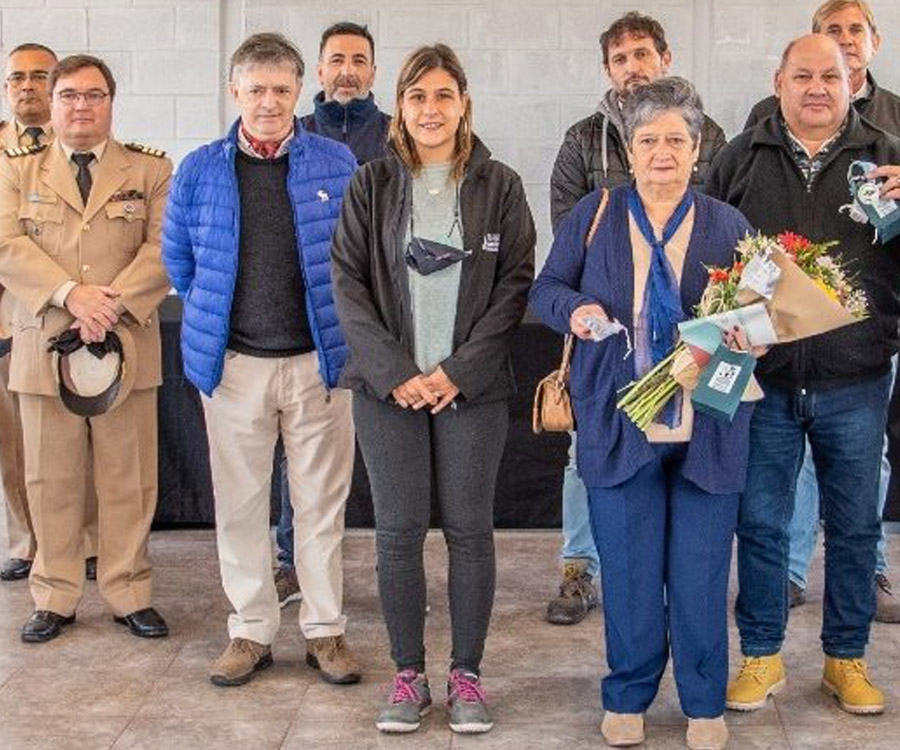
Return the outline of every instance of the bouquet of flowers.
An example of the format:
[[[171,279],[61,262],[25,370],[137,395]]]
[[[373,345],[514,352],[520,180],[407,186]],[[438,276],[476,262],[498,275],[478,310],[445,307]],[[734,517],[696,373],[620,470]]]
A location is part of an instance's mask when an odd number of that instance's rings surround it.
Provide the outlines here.
[[[693,391],[710,361],[722,343],[722,331],[738,326],[744,330],[749,346],[764,346],[792,341],[820,334],[865,318],[868,312],[865,292],[854,287],[852,280],[837,258],[827,253],[837,242],[814,243],[798,234],[786,232],[776,236],[748,235],[737,244],[735,262],[728,268],[710,267],[708,284],[694,311],[694,318],[679,325],[680,339],[671,353],[640,379],[626,386],[617,405],[640,429],[645,430],[678,390]],[[752,380],[748,389],[758,392],[758,386]]]

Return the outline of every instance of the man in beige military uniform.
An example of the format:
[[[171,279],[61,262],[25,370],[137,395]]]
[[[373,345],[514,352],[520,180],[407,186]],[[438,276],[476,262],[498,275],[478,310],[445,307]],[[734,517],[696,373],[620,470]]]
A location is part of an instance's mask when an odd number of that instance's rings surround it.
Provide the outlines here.
[[[30,571],[36,545],[26,495],[22,439],[17,397],[8,389],[11,336],[12,295],[6,294],[0,284],[0,473],[7,511],[8,557],[0,566],[0,581],[12,581],[26,578]],[[0,122],[0,159],[9,156],[3,152],[18,153],[19,149],[48,144],[53,136],[50,115],[49,76],[58,61],[55,53],[48,47],[34,42],[17,46],[9,54],[6,67],[6,95],[13,117],[9,122]],[[88,479],[84,534],[88,578],[95,578],[97,522],[96,500],[92,482]]]
[[[110,135],[115,82],[107,66],[96,57],[77,55],[62,59],[50,75],[51,115],[56,141],[33,152],[0,160],[0,281],[14,297],[10,389],[18,393],[22,418],[27,493],[37,544],[30,582],[36,610],[22,630],[22,639],[31,643],[50,640],[72,621],[84,586],[82,527],[85,499],[84,478],[92,465],[99,506],[98,584],[116,619],[140,637],[166,636],[165,621],[151,607],[151,567],[146,548],[157,498],[156,388],[161,384],[159,325],[156,310],[169,286],[160,258],[160,231],[172,165],[160,152],[117,142]],[[50,338],[70,328],[77,328],[84,343],[103,341],[109,330],[134,340],[134,388],[118,405],[96,417],[78,417],[62,405],[47,348]]]

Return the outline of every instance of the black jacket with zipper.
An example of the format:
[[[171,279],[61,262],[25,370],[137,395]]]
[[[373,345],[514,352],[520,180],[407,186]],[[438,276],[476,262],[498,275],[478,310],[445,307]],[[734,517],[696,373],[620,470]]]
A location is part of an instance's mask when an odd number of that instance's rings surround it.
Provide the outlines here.
[[[808,187],[791,152],[779,110],[730,142],[713,163],[707,179],[707,193],[738,208],[754,227],[768,236],[791,230],[816,242],[836,240],[841,244],[831,252],[840,256],[856,285],[866,290],[870,318],[821,335],[787,344],[776,345],[757,363],[756,372],[761,381],[786,390],[825,389],[872,379],[888,372],[890,358],[898,349],[898,319],[900,315],[900,236],[884,246],[873,242],[874,230],[869,224],[857,223],[839,209],[850,201],[847,174],[850,163],[859,158],[879,164],[900,164],[900,140],[873,126],[850,107],[845,129],[826,155],[824,165]]]
[[[420,372],[414,360],[405,246],[412,192],[412,177],[404,163],[392,152],[386,158],[367,163],[355,175],[345,193],[341,217],[332,242],[332,274],[335,303],[350,352],[340,385],[387,401],[393,389]],[[509,352],[512,336],[526,309],[528,291],[534,275],[535,230],[520,177],[510,168],[490,158],[489,150],[477,139],[460,188],[460,206],[464,250],[470,254],[463,259],[453,337],[453,353],[440,364],[467,402],[484,402],[510,397],[515,391]]]

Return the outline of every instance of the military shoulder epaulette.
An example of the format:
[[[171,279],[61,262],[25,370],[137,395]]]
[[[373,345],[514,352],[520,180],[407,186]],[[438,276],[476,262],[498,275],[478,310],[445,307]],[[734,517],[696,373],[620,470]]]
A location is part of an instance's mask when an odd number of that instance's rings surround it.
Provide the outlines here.
[[[141,144],[130,142],[123,145],[128,149],[140,153],[159,158],[163,158],[166,153],[165,151]]]
[[[47,148],[47,144],[36,144],[34,145],[15,147],[5,149],[4,152],[8,157],[14,158],[38,153]]]

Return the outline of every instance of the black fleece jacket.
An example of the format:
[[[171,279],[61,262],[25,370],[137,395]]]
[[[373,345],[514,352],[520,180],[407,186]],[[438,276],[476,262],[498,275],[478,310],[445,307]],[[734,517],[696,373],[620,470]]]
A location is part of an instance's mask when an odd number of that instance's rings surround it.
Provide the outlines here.
[[[779,111],[732,140],[713,162],[707,180],[707,193],[738,208],[756,229],[771,236],[789,229],[817,242],[837,240],[841,243],[835,250],[868,296],[870,318],[831,332],[792,343],[774,346],[757,364],[756,372],[761,381],[792,392],[804,388],[825,389],[873,379],[888,372],[890,358],[898,349],[898,319],[900,315],[900,236],[884,246],[873,242],[874,230],[870,225],[857,223],[839,208],[850,201],[847,174],[851,161],[862,158],[880,165],[900,163],[900,140],[864,120],[851,107],[844,132],[830,150],[822,168],[808,189],[791,153]]]
[[[367,163],[354,176],[344,196],[342,212],[332,243],[332,283],[339,319],[351,353],[339,384],[386,401],[394,388],[420,372],[414,360],[407,271],[403,247],[411,202],[411,174],[401,160],[393,153],[386,158]],[[535,230],[520,177],[510,168],[490,158],[489,150],[477,139],[459,191],[464,249],[470,253],[462,262],[452,354],[440,364],[467,402],[485,402],[509,397],[515,390],[509,353],[511,338],[524,313],[534,270]]]

